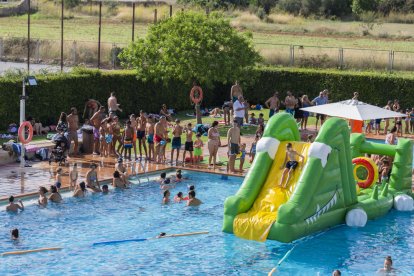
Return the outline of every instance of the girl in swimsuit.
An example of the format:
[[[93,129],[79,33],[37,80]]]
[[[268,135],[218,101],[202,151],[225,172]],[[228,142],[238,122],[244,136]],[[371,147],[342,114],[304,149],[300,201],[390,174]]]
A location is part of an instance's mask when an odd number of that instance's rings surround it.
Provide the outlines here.
[[[77,185],[74,191],[73,196],[74,197],[84,197],[87,191],[86,188],[85,182],[81,182],[81,183],[78,184],[80,185]]]
[[[261,136],[257,135],[256,134],[255,139],[251,146],[250,153],[250,163],[252,163],[255,157],[256,151],[257,142],[259,141],[260,137]]]
[[[213,169],[215,169],[216,163],[216,158],[217,154],[220,144],[220,135],[218,129],[218,121],[214,121],[211,128],[208,131],[208,144],[207,142],[209,153],[209,168],[213,167]]]
[[[112,147],[116,155],[120,155],[120,153],[119,153],[122,147],[121,130],[121,126],[120,126],[118,117],[115,116],[113,119],[112,130],[113,134],[112,143]],[[118,143],[118,147],[119,148],[115,149],[117,143]]]
[[[96,168],[96,164],[92,164],[91,167],[91,169],[87,172],[86,176],[87,186],[89,188],[94,192],[101,192],[101,190],[99,182],[97,176]]]
[[[146,126],[146,130],[148,147],[148,159],[150,162],[153,161],[155,149],[154,146],[154,126],[153,117],[150,115],[148,118]]]

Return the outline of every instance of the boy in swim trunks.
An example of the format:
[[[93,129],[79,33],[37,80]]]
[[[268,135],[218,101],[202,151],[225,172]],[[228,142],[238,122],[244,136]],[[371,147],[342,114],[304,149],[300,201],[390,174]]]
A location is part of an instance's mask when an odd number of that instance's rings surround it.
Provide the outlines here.
[[[192,135],[193,137],[192,124],[190,123],[189,122],[187,126],[184,130],[184,132],[186,135],[185,149],[183,155],[183,163],[185,163],[186,152],[188,151],[190,155],[190,162],[194,164],[193,155],[193,144]]]
[[[142,159],[142,148],[143,148],[145,153],[146,159],[148,159],[147,148],[145,140],[146,129],[147,121],[146,115],[143,110],[140,110],[140,117],[136,119],[138,124],[137,127],[137,135],[139,147],[140,157],[141,161]]]
[[[301,162],[303,162],[304,158],[305,157],[294,150],[293,151],[293,147],[291,143],[286,144],[286,148],[287,146],[285,159],[281,167],[282,170],[284,166],[285,166],[279,186],[282,186],[285,177],[287,173],[289,175],[288,176],[284,185],[283,184],[283,188],[286,188],[289,181],[292,173],[298,165],[299,164],[296,160],[296,156],[298,156],[301,158]]]
[[[240,163],[239,168],[240,172],[243,172],[243,167],[246,155],[246,144],[244,143],[243,142],[240,146],[240,152],[241,154],[240,159]]]
[[[155,151],[154,146],[154,121],[152,116],[150,115],[148,118],[146,125],[146,129],[148,148],[148,160],[151,161],[149,162],[154,161],[154,155]]]
[[[174,156],[174,152],[176,149],[177,153],[176,158],[176,163],[178,163],[179,154],[181,146],[181,136],[183,132],[183,128],[184,127],[180,126],[180,120],[176,118],[175,123],[176,123],[172,131],[173,136],[172,141],[171,160],[171,164],[173,164]]]
[[[199,163],[201,161],[202,153],[203,141],[201,139],[201,134],[199,133],[197,133],[196,137],[197,137],[195,142],[194,143],[194,155],[195,163]]]
[[[131,150],[133,147],[133,137],[134,131],[132,127],[131,126],[131,122],[132,121],[128,120],[124,131],[123,138],[123,143],[125,151],[124,156],[125,159],[127,159],[127,155],[130,161],[131,159]]]
[[[390,170],[389,161],[386,159],[385,158],[382,162],[382,165],[379,172],[381,176],[381,182],[388,182],[388,178]]]
[[[154,131],[155,152],[155,159],[157,163],[162,163],[164,160],[164,154],[166,145],[167,123],[166,117],[162,116],[161,116],[159,122],[155,124]]]

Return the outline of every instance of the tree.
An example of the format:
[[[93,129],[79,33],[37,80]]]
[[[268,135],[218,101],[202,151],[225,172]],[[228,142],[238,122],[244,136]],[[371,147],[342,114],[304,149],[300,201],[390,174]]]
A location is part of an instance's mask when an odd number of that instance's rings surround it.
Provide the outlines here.
[[[161,81],[165,83],[173,79],[189,82],[196,80],[204,87],[212,87],[216,82],[226,83],[249,78],[256,63],[260,61],[261,57],[254,49],[251,36],[237,32],[224,17],[216,13],[212,13],[208,16],[193,12],[181,12],[176,15],[150,27],[146,37],[138,40],[123,51],[120,55],[123,66],[136,69],[138,78],[149,81]]]
[[[167,83],[173,79],[188,82],[196,80],[204,87],[211,87],[217,82],[226,83],[251,77],[253,67],[261,59],[259,55],[254,49],[251,38],[238,32],[231,27],[230,23],[219,14],[213,13],[209,16],[203,14],[191,12],[180,12],[179,14],[150,27],[145,39],[140,39],[124,50],[120,55],[123,66],[136,68],[139,79]],[[195,104],[197,118],[201,118],[199,105]]]

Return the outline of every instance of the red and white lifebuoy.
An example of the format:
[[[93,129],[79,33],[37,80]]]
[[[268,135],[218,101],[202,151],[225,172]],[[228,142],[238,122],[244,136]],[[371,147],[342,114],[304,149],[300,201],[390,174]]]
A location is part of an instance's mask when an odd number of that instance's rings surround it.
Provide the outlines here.
[[[358,186],[363,189],[368,188],[378,180],[378,168],[376,164],[374,163],[372,159],[364,157],[353,158],[352,162],[355,166],[353,171],[354,177],[357,182]],[[360,179],[357,174],[357,170],[359,167],[363,167],[367,170],[368,174],[366,178],[367,179]]]
[[[202,101],[203,97],[203,92],[201,87],[199,86],[193,86],[193,87],[190,93],[190,97],[191,101],[195,104],[199,104]],[[195,94],[197,90],[198,94],[198,96],[196,99]]]
[[[33,128],[30,122],[28,121],[24,121],[20,126],[18,130],[18,136],[19,140],[22,144],[26,144],[30,143],[33,137]],[[28,136],[29,137],[25,138],[25,134],[26,126],[28,129]]]

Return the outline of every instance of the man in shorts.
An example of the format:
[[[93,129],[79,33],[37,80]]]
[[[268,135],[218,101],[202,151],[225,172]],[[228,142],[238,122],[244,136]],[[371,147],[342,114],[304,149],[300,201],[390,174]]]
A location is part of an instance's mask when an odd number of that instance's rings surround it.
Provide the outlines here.
[[[176,149],[177,153],[176,158],[176,163],[178,163],[178,160],[181,147],[181,136],[183,132],[183,128],[180,124],[180,120],[178,119],[175,120],[175,124],[173,127],[172,133],[173,137],[172,140],[171,159],[171,164],[173,164],[174,156],[174,152]]]
[[[227,135],[228,145],[229,165],[229,171],[233,173],[236,172],[235,169],[235,162],[237,154],[239,154],[240,134],[240,129],[237,122],[236,118],[233,122],[233,126],[229,129]]]
[[[77,112],[77,109],[74,107],[71,108],[71,112],[67,117],[68,129],[67,138],[70,145],[72,140],[74,141],[74,145],[73,154],[75,157],[78,153],[78,137],[77,132],[79,125],[79,120]]]
[[[98,150],[100,147],[100,140],[99,142],[100,136],[99,129],[101,125],[102,120],[105,119],[106,116],[105,111],[105,107],[103,106],[101,106],[99,110],[94,114],[90,120],[91,124],[93,125],[94,145],[93,150],[93,154],[95,155],[99,154],[98,151]]]
[[[237,100],[233,103],[234,119],[235,120],[236,120],[238,126],[240,127],[243,125],[243,121],[245,116],[245,110],[249,107],[245,105],[243,96],[239,96]]]
[[[293,147],[291,143],[286,144],[286,148],[287,146],[285,159],[281,167],[282,170],[284,166],[285,168],[282,175],[279,186],[281,187],[286,176],[287,173],[289,175],[288,176],[284,185],[283,184],[283,188],[286,188],[289,181],[291,177],[292,172],[295,170],[299,163],[300,162],[296,161],[296,156],[298,156],[301,158],[301,162],[303,162],[304,158],[305,157],[294,150],[293,151]]]
[[[118,104],[117,99],[115,96],[115,92],[111,92],[110,97],[109,97],[107,102],[108,104],[108,111],[110,114],[117,115],[116,112],[118,111],[122,112],[122,110],[123,109],[119,108],[120,104]]]
[[[321,91],[319,95],[319,96],[312,100],[312,104],[317,105],[323,105],[328,103],[328,99],[327,98],[324,91]],[[319,118],[321,121],[320,125],[322,126],[325,120],[326,116],[322,114],[316,114],[316,130],[317,130]]]
[[[284,102],[286,107],[286,112],[292,115],[294,115],[294,113],[295,105],[297,104],[297,100],[296,99],[289,90],[288,92],[287,90],[287,95]]]

